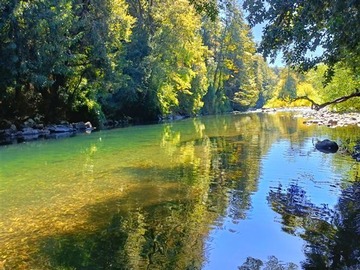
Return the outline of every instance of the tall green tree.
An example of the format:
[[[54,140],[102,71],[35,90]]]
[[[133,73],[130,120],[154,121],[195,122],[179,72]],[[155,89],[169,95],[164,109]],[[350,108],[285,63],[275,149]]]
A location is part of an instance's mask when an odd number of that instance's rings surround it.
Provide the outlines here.
[[[223,77],[223,51],[225,35],[225,31],[223,29],[223,24],[217,17],[216,20],[210,20],[208,17],[203,18],[202,35],[203,40],[204,44],[209,48],[211,54],[207,55],[206,59],[207,69],[207,76],[209,80],[209,86],[206,94],[203,99],[204,101],[203,113],[208,114],[214,114],[228,110],[229,108],[228,102],[224,92],[222,90],[224,78]]]
[[[258,97],[258,92],[255,85],[255,75],[253,67],[253,57],[255,53],[255,45],[251,34],[250,29],[244,20],[241,11],[234,0],[227,8],[228,16],[229,20],[227,22],[229,25],[227,34],[225,39],[226,45],[226,54],[225,65],[227,69],[228,78],[224,85],[225,91],[229,99],[231,100],[232,108],[238,110],[243,110],[255,105],[255,103]]]
[[[177,0],[176,2],[172,1],[163,1],[158,5],[154,11],[155,15],[154,18],[160,26],[154,36],[153,43],[153,64],[152,83],[158,87],[157,94],[161,110],[163,114],[179,114],[192,115],[198,113],[202,106],[202,99],[207,88],[206,67],[204,61],[207,50],[205,46],[203,46],[200,31],[201,24],[199,16],[186,0]]]
[[[122,1],[96,1],[66,0],[36,0],[32,1],[2,2],[1,8],[4,12],[4,20],[1,21],[0,32],[2,36],[0,54],[4,56],[0,66],[2,75],[8,78],[1,81],[2,102],[5,108],[2,112],[2,117],[20,118],[38,113],[44,116],[46,122],[53,122],[62,119],[77,120],[89,117],[96,121],[102,109],[96,101],[98,92],[106,90],[109,86],[109,82],[114,80],[114,73],[118,57],[116,51],[121,51],[120,36],[122,40],[128,35],[131,22],[126,13],[126,7]]]
[[[67,103],[72,105],[71,111],[82,117],[90,114],[94,120],[100,120],[102,112],[101,103],[98,102],[98,98],[109,91],[113,91],[121,81],[122,75],[123,43],[130,38],[131,30],[134,19],[127,13],[127,5],[124,0],[108,1],[82,1],[74,3],[73,9],[78,19],[74,25],[74,32],[81,35],[80,39],[71,47],[78,58],[73,65],[76,71],[75,73],[76,87],[70,87],[73,91],[73,100]]]
[[[264,58],[260,55],[255,55],[253,58],[253,62],[255,73],[255,84],[259,94],[256,103],[255,107],[260,108],[264,106],[267,101],[273,97],[275,85],[277,81],[277,76],[272,68],[269,67]]]
[[[114,86],[110,94],[106,95],[102,102],[104,113],[111,119],[119,119],[125,116],[129,116],[135,120],[153,120],[160,114],[159,106],[156,95],[156,89],[152,89],[150,83],[151,71],[152,73],[151,56],[152,48],[150,43],[157,27],[154,23],[152,11],[153,1],[137,0],[127,0],[129,14],[135,20],[133,24],[130,39],[123,43],[123,58],[119,60],[121,77],[118,85]]]
[[[284,69],[281,76],[284,80],[284,82],[282,86],[281,87],[278,97],[282,99],[292,99],[296,98],[297,94],[296,88],[297,90],[298,79],[296,78],[296,74],[293,72],[288,68],[287,68],[285,69]]]
[[[69,60],[69,56],[66,52],[66,48],[70,46],[71,39],[67,39],[72,22],[73,17],[69,11],[69,8],[64,1],[59,3],[55,6],[48,1],[35,1],[30,3],[25,1],[19,1],[5,6],[6,14],[1,33],[5,36],[2,40],[1,51],[10,53],[10,57],[8,61],[2,61],[1,73],[9,77],[2,81],[2,91],[6,92],[2,97],[2,102],[7,104],[7,108],[4,112],[5,116],[13,118],[17,116],[32,114],[36,112],[40,105],[45,105],[45,99],[48,104],[60,103],[60,98],[61,86],[64,82],[65,75],[69,72],[68,68],[64,67],[64,63]],[[52,92],[59,92],[56,96],[51,95]],[[53,111],[55,114],[56,106]]]
[[[258,98],[258,92],[255,81],[255,72],[253,64],[255,51],[255,44],[253,41],[249,27],[244,21],[242,13],[235,1],[230,1],[224,9],[223,16],[220,20],[212,23],[208,23],[212,28],[217,27],[221,29],[217,36],[209,38],[209,30],[204,30],[204,38],[206,38],[213,51],[214,59],[209,63],[213,65],[212,72],[212,79],[206,99],[208,104],[211,104],[216,108],[206,107],[210,113],[217,112],[217,110],[243,110],[255,105]]]

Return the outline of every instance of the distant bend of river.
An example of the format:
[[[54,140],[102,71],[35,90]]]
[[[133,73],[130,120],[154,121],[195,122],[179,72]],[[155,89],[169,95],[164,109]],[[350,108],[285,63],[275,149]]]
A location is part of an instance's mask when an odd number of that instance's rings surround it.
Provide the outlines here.
[[[0,147],[0,269],[55,269],[59,270],[90,269],[318,269],[360,269],[360,165],[343,152],[342,146],[360,140],[360,128],[354,127],[331,128],[304,125],[302,120],[287,111],[274,114],[253,113],[195,118],[171,123],[131,127],[80,135],[72,138],[38,141]],[[314,142],[328,138],[339,143],[341,149],[335,154],[324,154],[315,149]]]

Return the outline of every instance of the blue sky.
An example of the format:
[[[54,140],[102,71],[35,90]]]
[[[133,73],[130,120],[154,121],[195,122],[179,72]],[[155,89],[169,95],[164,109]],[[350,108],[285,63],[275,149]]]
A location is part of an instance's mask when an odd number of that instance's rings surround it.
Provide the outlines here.
[[[261,41],[262,33],[264,25],[265,26],[264,22],[263,24],[258,24],[251,29],[254,37],[255,42],[258,43]],[[270,64],[270,61],[268,61],[269,65],[273,67],[275,66],[280,67],[284,67],[285,65],[285,64],[282,60],[282,55],[280,52],[277,58],[274,63],[275,64]],[[308,51],[307,56],[312,57],[319,56],[323,53],[323,49],[320,47],[318,47],[315,52],[309,52]]]
[[[265,24],[257,24],[256,26],[252,28],[252,32],[254,37],[254,39],[257,44],[260,43],[262,35],[263,28]],[[278,67],[284,67],[285,64],[284,63],[280,54],[279,54],[277,58],[274,63],[275,64],[270,64],[270,61],[267,62],[273,67],[277,66]]]

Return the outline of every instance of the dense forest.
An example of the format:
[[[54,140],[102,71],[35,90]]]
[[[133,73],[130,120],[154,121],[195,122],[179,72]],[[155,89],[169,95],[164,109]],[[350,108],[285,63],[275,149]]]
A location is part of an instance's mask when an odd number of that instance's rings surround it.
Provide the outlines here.
[[[108,120],[130,119],[135,122],[151,121],[168,117],[243,111],[253,108],[284,106],[297,97],[306,96],[319,103],[329,101],[339,96],[349,94],[359,88],[359,74],[350,61],[324,61],[311,70],[296,70],[291,61],[285,61],[285,67],[270,67],[264,57],[257,53],[257,46],[241,5],[233,0],[215,2],[178,0],[48,0],[20,1],[4,0],[0,3],[1,18],[0,25],[0,129],[11,123],[20,124],[30,117],[44,123],[56,123],[63,120],[72,122],[89,120],[100,127]],[[360,110],[359,100],[354,99],[337,106],[338,110]],[[310,105],[309,100],[299,100],[291,105]],[[250,22],[256,22],[253,11],[248,7]],[[260,51],[269,57],[269,52],[260,43]],[[244,7],[252,3],[254,8],[257,1],[245,1]],[[265,28],[268,34],[275,30]],[[330,74],[332,79],[323,81]]]

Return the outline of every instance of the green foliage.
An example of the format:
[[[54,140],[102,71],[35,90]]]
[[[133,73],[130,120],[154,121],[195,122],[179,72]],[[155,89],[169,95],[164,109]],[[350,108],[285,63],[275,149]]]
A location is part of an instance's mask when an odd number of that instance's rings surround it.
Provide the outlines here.
[[[320,61],[328,62],[329,71],[322,65],[304,77],[289,71],[271,69],[260,55],[255,54],[255,45],[249,26],[245,23],[242,11],[235,0],[212,1],[181,0],[171,1],[121,0],[109,1],[55,0],[13,1],[5,0],[0,3],[1,18],[0,27],[0,118],[18,121],[39,114],[43,116],[45,122],[90,120],[96,123],[107,118],[113,119],[132,118],[137,121],[152,120],[165,116],[181,115],[213,114],[264,106],[287,105],[285,101],[304,95],[311,96],[312,100],[328,101],[359,88],[358,67],[358,43],[354,42],[359,30],[348,31],[354,24],[357,15],[355,6],[349,2],[315,3],[313,9],[306,3],[272,1],[272,10],[261,1],[245,1],[251,23],[257,23],[274,16],[265,28],[266,32],[259,49],[267,56],[272,56],[277,49],[282,49],[289,65],[299,65],[304,71]],[[322,45],[326,52],[322,57],[310,60],[304,57],[305,52],[315,49],[317,45]],[[336,110],[354,110],[359,108],[355,100],[336,106]],[[324,89],[320,75],[335,73],[333,82]],[[333,7],[331,12],[335,17],[323,18],[323,8]],[[318,39],[325,29],[334,39]],[[343,11],[349,11],[348,25],[344,25]],[[299,101],[295,104],[305,105],[309,102]],[[293,14],[284,10],[293,10]]]
[[[311,70],[304,74],[300,74],[290,69],[284,69],[280,72],[277,84],[273,93],[273,97],[266,103],[266,106],[271,107],[300,106],[309,106],[312,104],[307,100],[302,99],[296,100],[296,98],[305,97],[309,98],[318,104],[332,101],[342,96],[350,95],[360,87],[360,81],[358,75],[352,72],[350,68],[342,64],[335,65],[333,69],[334,73],[332,81],[324,85],[324,76],[328,68],[322,64],[316,67],[316,69]],[[346,111],[357,111],[360,109],[359,102],[359,98],[355,97],[344,102],[337,104],[331,105],[330,109],[343,112]]]
[[[216,1],[191,1],[183,0],[171,1],[119,0],[113,1],[49,0],[21,1],[15,2],[6,0],[0,3],[2,18],[0,22],[0,90],[1,98],[0,118],[19,120],[39,114],[43,116],[45,122],[90,120],[96,123],[106,118],[115,119],[129,117],[139,121],[156,119],[163,116],[180,115],[192,116],[201,113],[220,113],[235,110],[243,110],[264,104],[270,97],[274,83],[274,76],[264,60],[255,53],[255,46],[248,26],[244,21],[242,12],[235,1],[219,1],[222,17],[216,15],[219,11]]]
[[[150,10],[150,2],[144,1],[136,1],[128,0],[127,5],[128,15],[133,22],[130,35],[128,40],[121,40],[121,44],[119,52],[119,57],[116,63],[117,69],[115,73],[118,75],[118,80],[112,82],[109,92],[105,93],[101,101],[103,110],[106,116],[111,119],[120,119],[127,116],[137,120],[154,120],[159,114],[159,107],[156,95],[156,90],[151,88],[150,83],[151,69],[151,48],[150,39],[155,28]]]
[[[323,81],[323,77],[326,72],[327,68],[325,65],[318,65],[316,69],[311,71],[306,74],[306,80],[312,84],[314,88],[319,94],[321,97],[321,102],[328,102],[334,100],[339,97],[348,95],[355,92],[354,91],[360,88],[360,80],[359,75],[353,72],[350,68],[345,65],[340,63],[340,64],[335,65],[333,69],[334,73],[332,81],[324,86]],[[356,111],[360,110],[359,99],[357,96],[357,98],[353,98],[345,102],[331,106],[332,109],[338,111]]]
[[[205,1],[189,0],[188,0],[190,4],[192,4],[198,13],[203,13],[203,12],[209,16],[213,21],[217,18],[219,11],[216,0]]]
[[[12,57],[13,65],[8,65],[2,61],[2,74],[7,75],[7,80],[2,80],[2,92],[9,93],[2,102],[7,103],[9,107],[3,112],[3,116],[13,117],[38,113],[45,115],[45,121],[56,121],[57,119],[72,118],[70,113],[85,111],[85,117],[87,111],[94,111],[99,110],[95,97],[98,92],[104,85],[106,78],[105,74],[109,74],[111,56],[106,46],[110,43],[108,18],[111,18],[109,2],[103,1],[95,1],[91,3],[81,4],[76,1],[66,0],[28,1],[20,1],[16,4],[4,6],[10,21],[5,22],[6,26],[1,29],[1,34],[8,37],[1,42],[9,44],[2,44],[1,48],[8,48],[12,50]]]
[[[262,82],[257,81],[257,77],[270,75],[266,73],[259,74],[264,70],[260,66],[266,63],[254,64],[259,61],[259,57],[255,53],[255,43],[253,42],[249,27],[245,23],[240,9],[234,1],[229,1],[223,9],[224,16],[221,21],[209,22],[205,21],[203,35],[203,39],[212,51],[212,56],[211,61],[208,60],[208,68],[211,88],[206,96],[204,111],[206,113],[215,113],[234,110],[245,110],[256,105],[264,90]]]
[[[274,71],[274,70],[269,67],[262,56],[258,55],[253,56],[254,62],[254,70],[256,75],[255,80],[256,87],[259,93],[259,96],[256,105],[257,109],[263,107],[266,102],[270,99],[272,98],[277,78],[277,76]]]
[[[285,73],[284,83],[281,87],[279,95],[279,98],[285,99],[288,98],[288,99],[292,99],[296,98],[297,94],[296,95],[297,79],[293,73],[290,73],[290,72],[289,68]],[[286,73],[287,71],[287,75]]]
[[[359,78],[354,78],[352,74],[359,74],[360,48],[359,44],[360,32],[357,26],[360,20],[359,5],[353,1],[342,1],[338,0],[332,1],[301,1],[295,0],[287,1],[273,0],[269,1],[255,0],[245,0],[243,6],[249,13],[248,19],[251,25],[265,23],[262,40],[258,49],[265,57],[269,57],[274,61],[278,51],[282,52],[283,57],[288,66],[302,72],[315,68],[320,64],[326,65],[326,69],[322,74],[325,79],[324,83],[328,84],[334,79],[331,87],[314,87],[322,92],[323,99],[327,101],[336,99],[342,96],[350,94],[352,89],[357,88]],[[295,90],[297,82],[290,76],[285,83],[280,94],[282,98],[295,99]],[[357,110],[356,99],[337,106],[337,110]],[[340,71],[340,65],[352,78],[349,83],[341,83],[339,77],[345,77],[344,72]],[[321,77],[318,81],[324,81]]]
[[[206,69],[204,58],[207,52],[207,48],[203,46],[201,37],[199,34],[201,25],[199,16],[188,6],[188,2],[183,0],[178,0],[172,6],[173,0],[163,5],[159,6],[154,17],[161,25],[154,36],[153,55],[153,66],[152,81],[158,88],[158,96],[160,103],[161,110],[164,115],[169,114],[179,114],[192,115],[198,113],[202,105],[202,98],[207,88]]]
[[[250,34],[250,29],[244,22],[242,14],[239,9],[234,3],[231,7],[230,5],[227,10],[228,14],[228,19],[226,22],[226,31],[224,43],[225,43],[224,60],[225,68],[224,72],[228,78],[224,83],[224,89],[228,97],[232,102],[232,107],[236,110],[244,110],[255,105],[258,97],[258,90],[255,85],[255,77],[254,70],[252,66],[253,60],[253,56],[255,52],[255,45]]]
[[[323,87],[321,81],[322,77],[314,80],[309,80],[310,72],[305,75],[305,76],[296,72],[289,68],[284,68],[279,71],[276,85],[272,94],[272,96],[267,102],[265,106],[268,107],[299,107],[301,106],[310,107],[311,103],[307,100],[301,99],[297,99],[305,96],[313,100],[318,103],[321,103],[322,101],[319,90],[316,86]],[[320,82],[318,85],[314,84]]]
[[[355,70],[359,68],[360,48],[358,40],[360,39],[360,29],[357,27],[360,20],[359,5],[353,1],[334,0],[318,1],[314,0],[306,1],[293,0],[289,1],[273,0],[269,1],[255,0],[244,0],[244,7],[249,13],[248,18],[252,26],[259,23],[266,23],[263,34],[263,38],[260,45],[260,50],[264,55],[274,58],[278,51],[282,51],[286,62],[290,65],[305,71],[322,62],[328,65],[332,69],[337,62],[344,62]],[[324,52],[319,56],[311,57],[311,53],[315,52],[319,48]]]

